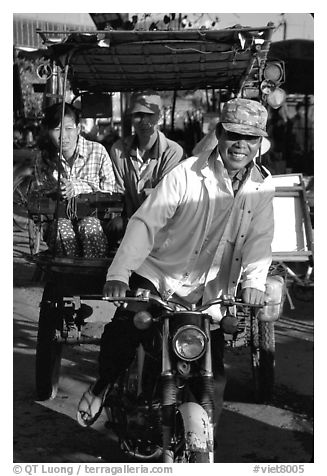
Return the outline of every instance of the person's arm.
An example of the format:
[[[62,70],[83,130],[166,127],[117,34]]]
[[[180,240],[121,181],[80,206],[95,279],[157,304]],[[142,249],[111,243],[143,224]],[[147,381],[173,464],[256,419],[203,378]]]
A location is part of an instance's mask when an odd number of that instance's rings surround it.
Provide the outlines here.
[[[74,178],[72,179],[62,179],[61,189],[63,196],[67,199],[78,196],[80,194],[85,194],[94,192],[99,190],[99,186],[96,182],[92,182],[87,179],[82,179]]]
[[[117,186],[114,172],[112,162],[106,149],[103,146],[102,165],[100,172],[100,187],[101,191],[109,192],[114,193],[112,192],[117,192]]]
[[[186,158],[186,155],[182,147],[177,143],[173,141],[169,140],[165,138],[169,147],[166,148],[159,171],[157,179],[158,182],[178,164]]]
[[[125,192],[125,188],[124,173],[122,159],[122,151],[118,144],[122,144],[120,140],[117,145],[115,142],[111,148],[109,153],[116,182],[116,188],[118,193],[120,193],[124,194]]]
[[[107,273],[107,281],[116,280],[128,284],[129,278],[132,272],[138,269],[152,250],[157,233],[167,224],[167,221],[173,217],[183,197],[183,174],[175,169],[162,180],[130,219],[124,236],[120,246]]]
[[[249,230],[243,247],[242,254],[243,278],[242,286],[243,292],[243,299],[250,304],[263,304],[266,278],[272,258],[271,245],[274,233],[274,224],[273,203],[274,191],[267,191],[260,199],[258,206],[253,212],[253,215]]]
[[[167,163],[168,162],[168,167],[173,167],[182,161],[186,158],[186,154],[182,146],[175,142],[171,141],[170,140],[170,144],[173,143],[173,147],[171,147],[168,157]],[[166,173],[170,170],[166,169]]]

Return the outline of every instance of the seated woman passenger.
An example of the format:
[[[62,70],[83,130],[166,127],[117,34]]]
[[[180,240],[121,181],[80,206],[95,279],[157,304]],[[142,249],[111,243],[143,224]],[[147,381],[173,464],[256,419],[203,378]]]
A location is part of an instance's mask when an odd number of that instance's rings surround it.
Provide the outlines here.
[[[63,103],[57,103],[47,108],[43,122],[46,141],[40,148],[41,152],[36,160],[35,169],[36,182],[38,186],[56,194],[59,190],[60,196],[66,203],[66,218],[59,218],[58,223],[54,222],[49,226],[45,239],[50,250],[55,252],[55,256],[98,258],[106,256],[108,249],[108,243],[99,219],[91,216],[83,218],[78,218],[75,209],[75,198],[80,194],[90,193],[98,191],[109,192],[115,192],[115,179],[110,158],[105,148],[100,143],[89,141],[80,135],[79,112],[71,105],[65,102],[64,109],[62,146],[62,154],[59,173],[58,172],[62,111]],[[58,187],[58,177],[60,181],[60,187]]]

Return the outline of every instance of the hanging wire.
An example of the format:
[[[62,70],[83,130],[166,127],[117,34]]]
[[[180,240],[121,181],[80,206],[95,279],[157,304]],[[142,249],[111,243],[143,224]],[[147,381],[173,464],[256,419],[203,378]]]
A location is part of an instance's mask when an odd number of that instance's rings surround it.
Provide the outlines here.
[[[67,200],[66,212],[68,219],[73,220],[75,220],[77,217],[77,205],[75,197],[73,197]]]
[[[174,52],[190,51],[194,51],[200,53],[208,55],[208,54],[212,54],[214,52],[207,52],[199,50],[195,48],[173,48],[166,45],[165,44],[165,48],[166,48]]]
[[[206,55],[215,53],[212,51],[208,52],[199,50],[195,48],[174,48],[167,45],[164,47],[174,52],[192,51],[196,51],[197,52]],[[233,53],[235,56],[238,54],[244,53],[251,50],[251,48],[247,48],[243,50],[243,49],[234,48],[231,50],[227,50],[220,53],[227,54]]]

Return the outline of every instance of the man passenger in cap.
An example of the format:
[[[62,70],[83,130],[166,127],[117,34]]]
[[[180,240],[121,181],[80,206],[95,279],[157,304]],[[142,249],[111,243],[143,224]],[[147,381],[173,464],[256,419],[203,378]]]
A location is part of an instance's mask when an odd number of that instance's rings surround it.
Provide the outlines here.
[[[128,289],[147,289],[163,298],[190,304],[199,304],[226,294],[235,296],[242,274],[243,278],[241,283],[243,300],[249,304],[263,304],[266,299],[266,279],[271,260],[271,244],[273,237],[273,204],[274,190],[269,172],[254,161],[262,140],[266,135],[267,110],[258,101],[238,98],[231,100],[224,105],[220,121],[216,129],[218,143],[214,148],[184,160],[165,176],[131,218],[120,246],[109,268],[103,292],[104,296],[117,298],[117,305]],[[134,356],[136,347],[149,334],[135,329],[133,322],[133,312],[127,308],[119,307],[110,323],[106,325],[101,339],[98,380],[84,394],[78,408],[78,420],[84,427],[92,424],[100,413],[106,389],[115,382],[121,372],[128,367]],[[217,304],[207,309],[213,318],[211,333],[214,387],[215,423],[221,413],[225,383],[223,358],[224,336],[219,324],[224,310]]]
[[[110,150],[110,154],[117,183],[119,193],[124,194],[124,201],[123,224],[122,219],[115,219],[110,223],[108,233],[112,239],[120,238],[128,220],[144,201],[146,197],[165,175],[186,156],[181,146],[168,138],[157,128],[161,117],[162,104],[160,96],[157,92],[147,90],[142,92],[137,92],[132,95],[130,111],[134,134],[124,139],[120,139],[114,143]]]

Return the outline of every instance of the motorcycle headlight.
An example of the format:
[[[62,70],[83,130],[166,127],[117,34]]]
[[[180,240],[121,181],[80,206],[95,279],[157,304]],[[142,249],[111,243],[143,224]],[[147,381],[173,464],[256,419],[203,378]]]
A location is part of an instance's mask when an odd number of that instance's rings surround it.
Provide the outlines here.
[[[195,326],[190,325],[186,325],[178,329],[173,338],[173,347],[174,351],[178,357],[184,360],[189,361],[197,360],[199,358],[203,355],[206,349],[207,339],[205,334],[202,330]]]

